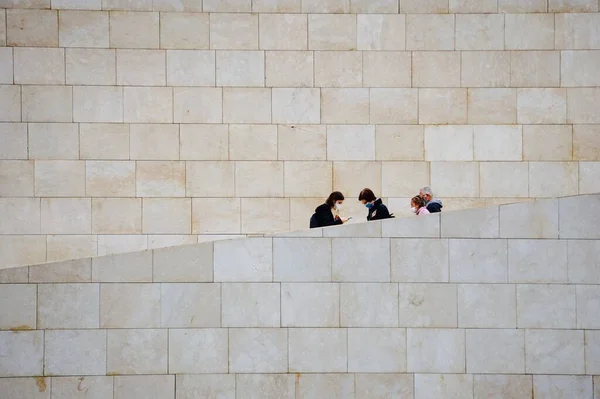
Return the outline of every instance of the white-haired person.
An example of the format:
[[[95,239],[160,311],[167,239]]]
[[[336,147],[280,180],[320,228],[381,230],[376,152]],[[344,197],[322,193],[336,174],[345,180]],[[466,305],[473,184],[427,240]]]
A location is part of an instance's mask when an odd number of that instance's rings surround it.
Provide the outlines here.
[[[431,188],[427,186],[424,187],[419,190],[419,196],[425,201],[425,205],[429,213],[437,213],[442,211],[443,206],[442,201],[438,199],[433,197],[433,193]]]

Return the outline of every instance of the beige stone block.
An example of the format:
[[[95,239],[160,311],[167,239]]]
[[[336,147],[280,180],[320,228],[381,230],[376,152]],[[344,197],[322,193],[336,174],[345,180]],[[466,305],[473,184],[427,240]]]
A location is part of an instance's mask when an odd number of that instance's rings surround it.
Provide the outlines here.
[[[416,124],[418,120],[418,91],[415,89],[401,89],[383,88],[381,89],[370,89],[370,103],[369,107],[371,123],[392,124]]]
[[[72,375],[76,374],[89,375],[99,375],[106,372],[106,331],[102,330],[52,330],[44,333],[44,373],[50,375]]]
[[[107,124],[87,124],[81,123],[79,126],[79,156],[83,159],[129,159],[129,125]]]
[[[390,397],[402,399],[414,398],[413,389],[413,375],[409,374],[400,374],[366,373],[364,374],[355,374],[355,386],[356,398],[381,398]]]
[[[221,13],[226,12],[251,12],[251,0],[203,0],[203,12],[217,12]]]
[[[14,267],[0,270],[0,280],[2,284],[15,283],[27,283],[28,281],[29,267]]]
[[[508,330],[474,329],[466,331],[467,357],[467,372],[472,373],[524,373],[525,369],[525,343],[523,330]]]
[[[531,162],[529,169],[529,178],[530,182],[529,193],[530,196],[543,198],[576,195],[578,192],[578,166],[577,162]]]
[[[33,197],[34,187],[34,161],[0,161],[0,197]]]
[[[259,162],[237,162],[235,166],[235,192],[237,196],[244,197],[283,197],[284,179],[283,162],[273,162],[261,161]]]
[[[183,328],[196,327],[219,327],[221,314],[220,309],[220,293],[221,289],[220,284],[199,284],[183,283],[173,284],[161,284],[161,326],[170,328],[177,327]]]
[[[290,231],[290,210],[289,199],[285,198],[243,198],[241,204],[241,232],[245,234],[258,234]]]
[[[210,49],[241,50],[253,50],[258,49],[259,35],[259,20],[257,14],[244,14],[210,13]]]
[[[73,85],[112,85],[116,84],[116,71],[115,50],[101,49],[80,49],[70,48],[66,50],[66,83]]]
[[[518,123],[531,124],[558,124],[565,123],[567,119],[567,94],[566,89],[551,88],[545,89],[518,89],[517,95],[518,117],[517,116]]]
[[[234,240],[215,242],[214,259],[215,281],[252,281],[256,282],[263,281],[271,281],[273,272],[272,245],[272,238],[254,238],[245,240]],[[239,259],[246,260],[240,264]]]
[[[407,363],[409,372],[417,372],[430,373],[434,372],[453,373],[465,373],[465,336],[464,331],[455,329],[407,329]],[[417,383],[417,397],[422,398],[435,398],[431,395],[418,396],[419,384]],[[422,376],[417,374],[417,378]],[[456,396],[457,398],[466,396]]]
[[[100,328],[157,328],[160,324],[160,297],[161,293],[159,284],[106,283],[100,285]]]
[[[458,314],[457,305],[457,287],[453,284],[416,284],[412,283],[406,284],[399,284],[399,325],[410,327],[432,327],[436,328],[445,327],[457,327]]]
[[[174,123],[220,123],[222,120],[222,88],[177,88],[174,89]]]
[[[252,3],[252,12],[269,13],[295,13],[301,11],[301,0],[253,0]]]
[[[153,11],[175,11],[198,12],[202,12],[202,0],[154,0],[153,3]]]
[[[44,198],[41,202],[41,230],[42,234],[91,234],[91,199],[61,198]]]
[[[412,68],[413,72],[412,83],[412,87],[460,87],[461,56],[460,52],[440,51],[434,52],[412,52]]]
[[[504,50],[504,16],[500,14],[467,14],[456,16],[456,50]],[[460,11],[456,9],[449,12],[474,12],[464,10],[470,5],[465,3],[475,3],[474,1],[452,0],[456,3],[462,3],[463,7]],[[486,6],[491,5],[489,0],[485,0],[482,5]],[[492,0],[494,11],[495,12],[496,2]],[[491,12],[481,10],[476,12]]]
[[[453,126],[426,126],[424,132],[425,160],[430,161],[472,161],[474,153],[474,130],[472,126],[462,125],[464,126],[457,125]],[[409,193],[403,195],[406,196],[411,194]]]
[[[37,198],[0,198],[0,212],[3,216],[3,224],[0,228],[0,234],[40,234],[40,200]]]
[[[516,163],[514,162],[484,162],[480,164],[480,195],[484,197],[501,197],[516,198],[528,196],[529,182],[529,165],[525,162]]]
[[[120,49],[116,51],[117,69],[117,74],[116,78],[117,85],[140,86],[164,86],[166,81],[166,63],[165,59],[166,55],[164,50],[136,50]]]
[[[509,240],[508,246],[509,252],[509,281],[520,283],[563,283],[567,281],[568,250],[567,245],[564,241],[552,240],[529,240]]]
[[[402,125],[378,125],[376,128],[376,151],[375,160],[392,161],[398,160],[403,161],[411,161],[424,160],[424,129],[422,126]]]
[[[239,198],[194,198],[192,204],[192,229],[193,233],[204,234],[219,234],[236,233],[241,231],[241,202]]]
[[[347,372],[347,333],[346,329],[321,329],[290,329],[288,338],[289,340],[289,372]]]
[[[12,84],[13,82],[14,70],[13,66],[14,62],[13,57],[13,49],[9,48],[0,48],[0,84]]]
[[[66,86],[22,86],[22,117],[23,121],[36,122],[73,122],[73,112],[72,102],[73,92],[72,87]],[[5,108],[6,115],[14,115],[14,111],[18,112],[19,104],[15,97],[18,93],[18,86],[12,86],[17,90],[13,91],[14,95],[12,105]],[[11,119],[2,118],[6,121]]]
[[[76,197],[85,195],[85,163],[80,161],[35,161],[35,196],[50,196],[67,197],[72,196]]]
[[[136,196],[141,197],[181,197],[185,196],[185,163],[174,161],[163,162],[157,161],[139,161],[136,166]]]
[[[85,0],[81,1],[75,0],[56,0],[52,5],[52,9],[68,9],[101,10],[101,0]]]
[[[597,329],[600,324],[596,316],[600,310],[600,290],[597,286],[587,285],[583,285],[579,286],[576,286],[577,327],[578,328],[593,329]],[[567,301],[571,302],[572,297],[566,297]],[[568,309],[574,313],[573,306]],[[560,301],[556,299],[556,304]],[[572,286],[564,286],[567,287],[572,288]],[[566,318],[564,314],[561,317]],[[565,302],[562,298],[561,302]],[[569,289],[569,294],[572,292]],[[565,306],[564,304],[559,306]]]
[[[425,162],[384,162],[382,165],[382,196],[387,197],[407,197],[413,195],[417,187],[429,184],[429,164]]]
[[[172,199],[144,198],[142,210],[142,226],[144,234],[191,234],[191,199]]]
[[[473,283],[502,283],[507,282],[507,247],[506,240],[478,240],[450,239],[449,244],[450,281]],[[495,223],[493,236],[498,236],[497,228],[498,224],[498,209],[489,208],[483,210],[483,217],[487,216]],[[461,323],[461,320],[466,320],[472,317],[478,317],[470,312],[459,315],[459,324],[463,324],[468,327],[470,323]],[[442,236],[452,236],[446,228],[448,226],[443,226]],[[442,217],[442,223],[447,225],[448,218]],[[462,236],[460,233],[455,235]],[[461,291],[459,288],[459,296]]]
[[[236,398],[243,399],[250,399],[258,396],[267,399],[291,399],[295,398],[295,382],[293,375],[277,374],[238,374],[235,379],[236,393]]]
[[[6,11],[6,45],[11,46],[46,47],[58,47],[59,39],[59,35],[57,11],[53,10],[28,10],[10,9]]]
[[[467,122],[467,89],[435,89],[419,89],[419,124],[463,124]]]
[[[590,50],[588,51],[561,51],[561,86],[566,87],[595,86],[600,86],[600,79],[597,75],[597,72],[600,67],[600,50]]]
[[[90,258],[97,255],[97,237],[94,235],[47,235],[47,261],[49,262],[64,261],[72,259]]]
[[[260,14],[259,33],[259,37],[260,49],[269,50],[306,50],[308,34],[307,29],[307,16],[303,14]]]
[[[131,197],[135,196],[136,175],[136,166],[134,162],[130,161],[86,161],[86,195],[93,197]]]
[[[375,126],[371,125],[329,125],[327,128],[327,160],[345,160],[366,161],[375,159]]]
[[[449,2],[445,0],[400,0],[399,9],[400,13],[411,14],[443,14],[449,12]]]
[[[32,284],[4,284],[0,286],[0,297],[5,305],[2,316],[0,316],[0,328],[8,330],[9,329],[24,330],[37,328],[36,325],[37,310],[36,306],[37,286]]]
[[[598,219],[594,216],[599,204],[599,199],[597,195],[595,196],[584,196],[559,199],[559,212],[560,234],[560,238],[594,239],[598,239],[600,235],[594,227],[597,223]],[[588,216],[581,216],[577,221],[575,216],[584,214]],[[591,273],[595,273],[592,267]]]
[[[86,377],[56,377],[52,378],[52,389],[56,397],[94,399],[109,398],[113,393],[113,377],[109,376],[88,376]]]
[[[92,199],[92,233],[97,234],[140,234],[142,229],[142,200],[133,198],[102,198],[102,199]]]
[[[209,49],[209,14],[177,12],[163,12],[160,16],[160,47],[166,49]]]
[[[297,381],[297,399],[305,399],[317,397],[320,395],[324,395],[329,398],[354,398],[354,376],[351,374],[304,374],[301,379]]]
[[[106,351],[106,369],[108,374],[157,374],[166,373],[167,369],[168,337],[168,331],[155,329],[140,329],[136,330],[110,330],[107,332]]]
[[[91,259],[81,259],[66,261],[50,264],[45,264],[29,267],[29,282],[46,283],[87,283],[91,282]]]
[[[175,375],[148,375],[144,376],[116,376],[114,383],[114,399],[126,399],[135,397],[148,398],[156,397],[161,398],[172,398],[175,391]]]
[[[267,87],[311,87],[313,84],[313,52],[303,51],[266,51],[265,83]]]
[[[37,294],[38,312],[37,316],[39,323],[38,328],[43,329],[97,329],[99,325],[99,284],[40,284]]]
[[[108,10],[117,10],[146,11],[152,11],[152,2],[149,0],[102,0],[102,8]]]
[[[586,323],[581,323],[579,317],[576,323],[576,316],[584,316],[576,311],[585,308],[584,300],[578,296],[576,298],[576,287],[571,285],[563,285],[555,284],[551,285],[533,284],[522,284],[517,286],[517,322],[518,328],[569,328],[582,327]]]
[[[554,14],[505,14],[505,49],[510,50],[554,50]]]
[[[21,90],[20,86],[0,86],[0,121],[18,122],[21,121]],[[24,88],[29,92],[29,86]],[[23,104],[24,108],[30,104]]]
[[[110,14],[110,48],[136,48],[155,49],[159,48],[159,26],[160,24],[158,12],[140,12],[118,11],[112,11]]]
[[[282,326],[287,327],[339,327],[339,284],[313,283],[295,283],[293,284],[282,284]],[[316,240],[306,242],[316,243]]]
[[[14,49],[14,80],[15,84],[39,84],[50,85],[54,84],[59,85],[65,83],[65,60],[64,49],[54,48],[17,48]]]
[[[280,323],[280,284],[268,283],[222,283],[222,327],[279,327]]]
[[[187,196],[198,197],[231,197],[235,196],[234,162],[222,161],[203,161],[201,162],[187,162],[184,176],[185,180],[185,191]]]
[[[343,327],[396,327],[398,324],[398,287],[396,284],[384,283],[342,283],[340,286],[340,325]]]
[[[573,125],[573,160],[590,161],[600,161],[600,125]]]
[[[167,84],[171,86],[215,86],[215,52],[206,50],[204,51],[198,50],[194,51],[190,50],[169,50],[167,53]]]
[[[332,241],[332,281],[359,282],[390,282],[390,247],[389,240],[377,238],[355,238],[337,238]],[[378,255],[375,257],[366,254],[372,249]],[[369,270],[362,268],[366,261],[370,265]],[[346,317],[352,318],[352,315],[346,313]],[[351,309],[345,309],[349,312]],[[362,292],[358,287],[357,290]]]
[[[401,14],[393,15],[385,15],[381,14],[375,15],[357,15],[357,50],[405,50],[405,34],[406,24],[405,15]]]
[[[568,123],[580,123],[584,124],[595,123],[600,123],[600,117],[597,111],[600,106],[600,88],[571,88],[567,90],[568,113],[567,118]]]
[[[302,13],[317,13],[326,14],[330,13],[333,14],[350,13],[350,2],[343,0],[327,0],[323,1],[317,0],[302,0]]]
[[[1,10],[0,13],[0,45],[5,46],[6,46],[7,29],[6,28],[6,10]]]
[[[355,50],[357,46],[357,19],[356,15],[310,14],[308,17],[308,49],[313,50]]]
[[[362,82],[365,87],[411,87],[411,52],[373,51],[363,52],[363,80]]]
[[[399,372],[406,371],[406,329],[381,328],[377,329],[356,328],[348,330],[348,371],[363,372]],[[352,387],[354,390],[354,383]]]
[[[77,124],[55,123],[28,123],[29,149],[29,159],[54,159],[58,160],[75,159],[79,159],[79,133]]]
[[[498,11],[497,4],[497,0],[449,0],[449,13],[495,13]]]
[[[523,127],[523,159],[533,161],[564,161],[571,160],[573,152],[572,146],[573,140],[572,125],[527,125]]]
[[[557,49],[580,49],[584,50],[591,49],[600,49],[600,15],[596,13],[566,13],[564,14],[556,14],[555,19],[555,26],[556,32],[555,45]]]
[[[483,124],[487,123],[494,124],[514,124],[517,120],[517,89],[491,88],[470,88],[468,91],[468,121],[472,124]]]
[[[321,87],[360,87],[362,84],[362,53],[354,51],[346,51],[342,52],[336,51],[317,51],[315,55],[314,67],[315,71],[315,85]]]
[[[148,235],[148,249],[159,249],[173,247],[177,247],[195,244],[199,243],[198,242],[198,235]]]
[[[600,334],[596,331],[586,331],[585,334],[586,349],[585,347],[586,355],[586,371],[589,373],[595,373],[599,370],[600,365],[598,361],[600,352]],[[596,385],[599,382],[595,382]]]
[[[28,159],[28,149],[27,126],[25,123],[0,123],[0,139],[4,145],[0,149],[0,159]]]
[[[281,160],[298,160],[313,161],[326,159],[326,127],[318,125],[295,125],[291,126],[287,125],[279,125],[277,134],[278,144],[278,158]]]
[[[553,51],[515,51],[511,53],[511,87],[556,87],[560,86],[561,77],[560,66],[560,53]]]
[[[213,242],[199,244],[157,249],[153,251],[153,263],[151,260],[154,281],[171,282],[209,282],[213,281]]]
[[[46,239],[44,236],[36,235],[25,236],[21,235],[2,235],[0,238],[0,259],[4,267],[19,266],[41,263],[46,262]]]
[[[352,193],[358,193],[367,186],[377,193],[381,192],[381,162],[375,162],[361,161],[363,162],[335,162],[333,171],[334,173],[333,184],[333,188],[349,195]]]
[[[531,396],[532,388],[532,377],[527,375],[474,375],[474,398],[479,399],[494,397],[503,397],[503,395],[513,398],[527,398]]]
[[[584,335],[583,331],[571,330],[526,330],[525,336],[527,356],[526,359],[526,372],[536,374],[583,374],[584,366]]]
[[[595,0],[549,0],[549,12],[563,12],[567,13],[586,12],[598,12],[600,5],[597,4]]]
[[[369,123],[369,89],[351,88],[344,89],[321,89],[321,123],[341,123],[345,124],[354,123]]]
[[[175,160],[179,158],[179,125],[155,124],[135,124],[130,126],[130,144],[131,148],[130,155],[131,159],[144,160]]]
[[[2,331],[0,334],[0,340],[4,349],[4,354],[0,361],[0,368],[2,377],[12,377],[30,375],[40,375],[43,373],[44,353],[44,332],[40,331],[15,332],[11,331]],[[2,381],[10,381],[4,379]],[[22,378],[21,381],[26,381]]]
[[[318,124],[320,121],[320,89],[281,89],[273,89],[272,97],[273,99],[273,114],[272,118],[274,123],[314,123]]]
[[[558,201],[554,200],[539,200],[534,202],[526,204],[509,204],[500,206],[500,236],[512,238],[558,238]]]
[[[502,13],[543,13],[547,12],[547,1],[541,0],[499,0],[498,7],[498,11]]]
[[[510,53],[502,51],[471,51],[467,52],[462,52],[461,84],[464,87],[506,87],[510,86]]]
[[[431,185],[436,188],[439,195],[446,197],[479,197],[479,162],[432,162],[430,167],[431,169]]]
[[[244,373],[254,373],[261,372],[268,373],[287,372],[287,331],[283,329],[229,329],[229,369],[231,372]]]
[[[522,161],[523,135],[521,126],[515,125],[498,126],[492,125],[479,125],[474,127],[474,156],[475,160],[488,161]]]
[[[249,88],[225,88],[223,91],[223,123],[271,123],[271,89]]]
[[[98,256],[102,256],[116,254],[138,251],[142,251],[148,249],[147,241],[147,236],[143,235],[100,235],[98,238]]]
[[[398,14],[398,2],[394,0],[379,0],[375,1],[367,0],[351,0],[351,6],[350,4],[351,13],[385,13]]]
[[[317,197],[327,192],[331,192],[332,186],[332,166],[330,162],[296,162],[290,161],[284,163],[284,195],[287,197]]]
[[[76,122],[123,122],[123,88],[113,86],[109,87],[103,86],[75,86],[73,89],[73,120]]]
[[[49,378],[43,377],[38,377],[36,378],[3,378],[0,382],[0,389],[3,393],[5,399],[17,399],[21,398],[42,399],[50,399],[50,389],[46,388],[51,384]],[[40,390],[40,385],[45,388]]]
[[[180,159],[185,160],[227,160],[229,155],[229,130],[227,125],[189,124],[182,124],[180,127]]]
[[[97,11],[59,11],[59,29],[58,33],[59,45],[62,47],[76,47],[99,48],[105,48],[109,47],[109,13]]]
[[[544,399],[554,398],[559,399],[574,398],[578,397],[585,398],[594,398],[592,376],[566,376],[544,375],[535,375],[533,378],[533,393],[536,397]]]
[[[454,50],[455,28],[454,15],[432,14],[427,15],[423,14],[408,14],[406,21],[406,46],[407,50]]]
[[[600,169],[600,162],[581,162],[579,166],[579,194],[591,194],[600,192],[600,180],[599,175]]]

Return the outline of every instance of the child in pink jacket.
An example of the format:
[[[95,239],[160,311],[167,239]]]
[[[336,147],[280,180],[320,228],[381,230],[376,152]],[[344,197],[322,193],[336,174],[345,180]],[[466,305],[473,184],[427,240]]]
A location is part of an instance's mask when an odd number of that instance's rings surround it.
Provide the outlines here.
[[[424,199],[419,196],[416,196],[411,199],[411,208],[413,212],[414,213],[418,216],[427,214],[431,214],[428,210],[425,205]]]

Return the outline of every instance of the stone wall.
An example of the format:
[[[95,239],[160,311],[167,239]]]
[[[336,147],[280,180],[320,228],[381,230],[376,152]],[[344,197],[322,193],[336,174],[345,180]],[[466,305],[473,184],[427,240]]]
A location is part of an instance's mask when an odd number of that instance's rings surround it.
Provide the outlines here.
[[[598,0],[4,0],[0,2],[0,92],[0,260],[6,265],[23,265],[192,243],[233,235],[295,230],[306,227],[312,211],[332,189],[341,190],[352,199],[346,214],[364,218],[364,210],[354,199],[365,185],[375,190],[398,216],[409,212],[408,199],[420,186],[431,185],[446,204],[446,210],[600,191],[600,17]]]
[[[310,231],[313,237],[300,237],[299,233],[263,238],[222,241],[52,264],[0,270],[0,392],[3,399],[195,399],[199,398],[254,399],[364,399],[387,398],[412,399],[547,399],[600,399],[600,230],[600,195],[511,205]]]

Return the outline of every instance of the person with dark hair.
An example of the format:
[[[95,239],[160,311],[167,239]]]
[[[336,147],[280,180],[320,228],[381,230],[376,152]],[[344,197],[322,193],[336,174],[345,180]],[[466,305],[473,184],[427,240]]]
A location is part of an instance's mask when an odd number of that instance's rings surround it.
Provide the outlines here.
[[[344,196],[340,191],[335,191],[330,194],[325,203],[319,206],[315,210],[315,212],[310,219],[310,228],[327,227],[327,226],[340,225],[348,221],[348,219],[340,217],[339,214],[344,200]]]
[[[425,200],[420,196],[416,196],[411,199],[411,208],[412,210],[417,216],[431,213],[426,206]]]
[[[381,198],[377,198],[371,189],[365,187],[359,194],[358,200],[364,205],[368,208],[367,221],[386,219],[395,217],[391,214],[390,214],[387,208],[383,203]]]

